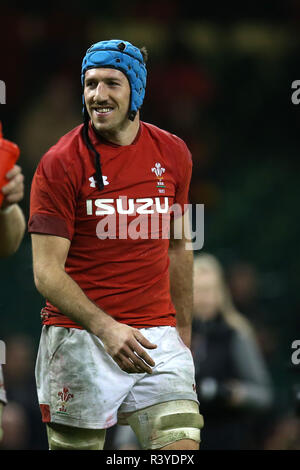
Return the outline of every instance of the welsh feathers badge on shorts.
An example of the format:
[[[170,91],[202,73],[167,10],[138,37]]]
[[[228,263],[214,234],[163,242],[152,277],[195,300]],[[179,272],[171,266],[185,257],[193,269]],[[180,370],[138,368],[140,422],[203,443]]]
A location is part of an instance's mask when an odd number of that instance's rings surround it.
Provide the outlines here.
[[[63,387],[63,389],[62,390],[58,392],[57,397],[58,395],[58,400],[56,413],[59,414],[68,414],[68,402],[74,398],[74,396],[69,390],[67,387]]]

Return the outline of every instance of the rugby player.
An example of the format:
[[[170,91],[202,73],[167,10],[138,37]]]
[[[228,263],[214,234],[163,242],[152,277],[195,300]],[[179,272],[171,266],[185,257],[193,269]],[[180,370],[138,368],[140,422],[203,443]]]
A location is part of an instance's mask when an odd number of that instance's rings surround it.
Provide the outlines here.
[[[32,238],[34,276],[36,287],[47,300],[41,313],[43,325],[36,367],[37,388],[42,418],[46,424],[50,449],[103,449],[106,429],[118,422],[131,425],[143,449],[199,449],[202,421],[195,391],[194,366],[190,350],[192,297],[193,253],[184,248],[190,234],[184,233],[181,238],[164,236],[163,222],[170,214],[171,221],[170,234],[184,225],[192,167],[191,155],[185,143],[178,137],[140,120],[140,109],[144,99],[146,83],[146,48],[139,49],[127,41],[111,40],[96,43],[88,49],[82,63],[81,78],[83,89],[84,123],[64,135],[41,159],[32,182],[29,228]],[[169,210],[175,203],[182,211]],[[145,222],[151,218],[151,233]]]

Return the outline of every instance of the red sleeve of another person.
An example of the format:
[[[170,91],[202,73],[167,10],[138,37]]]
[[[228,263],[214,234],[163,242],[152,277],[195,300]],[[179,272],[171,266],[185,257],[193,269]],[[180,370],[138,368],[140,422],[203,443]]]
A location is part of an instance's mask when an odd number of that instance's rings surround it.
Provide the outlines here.
[[[74,225],[76,205],[78,178],[74,171],[75,165],[67,164],[68,160],[61,158],[51,150],[42,158],[39,164],[34,176],[31,189],[30,202],[30,217],[27,230],[31,233],[36,233],[45,234],[63,237],[72,240],[74,232]]]

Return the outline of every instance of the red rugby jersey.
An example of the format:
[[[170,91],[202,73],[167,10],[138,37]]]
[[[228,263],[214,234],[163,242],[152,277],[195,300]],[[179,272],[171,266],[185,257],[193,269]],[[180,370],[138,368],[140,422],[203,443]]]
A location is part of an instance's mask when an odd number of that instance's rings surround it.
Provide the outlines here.
[[[66,271],[92,301],[118,321],[137,328],[164,325],[176,326],[175,309],[170,297],[169,278],[168,238],[162,238],[162,217],[168,217],[164,213],[172,204],[177,203],[183,206],[188,203],[188,193],[192,168],[191,155],[185,143],[176,136],[147,123],[141,122],[137,137],[131,145],[119,146],[103,141],[90,126],[89,133],[92,142],[101,156],[101,164],[105,185],[103,190],[99,191],[95,183],[95,169],[94,156],[87,150],[82,133],[83,125],[78,126],[60,139],[41,159],[34,176],[31,189],[30,217],[28,225],[29,232],[65,237],[71,241],[70,247],[65,266]],[[47,301],[43,313],[43,324],[69,327],[80,327]],[[143,218],[149,219],[148,232],[144,222],[136,223]],[[151,239],[150,229],[157,234]],[[129,214],[121,214],[127,210]],[[110,238],[106,233],[109,229]],[[160,225],[156,223],[159,217]]]

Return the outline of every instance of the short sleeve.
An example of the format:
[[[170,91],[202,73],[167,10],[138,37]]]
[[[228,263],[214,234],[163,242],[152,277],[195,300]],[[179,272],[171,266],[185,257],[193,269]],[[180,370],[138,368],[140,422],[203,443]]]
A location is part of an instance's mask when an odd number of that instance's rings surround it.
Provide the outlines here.
[[[30,216],[28,226],[29,233],[36,233],[52,235],[63,237],[72,240],[74,232],[74,226],[76,206],[77,178],[72,165],[68,166],[64,160],[51,152],[43,157],[37,168],[32,182],[30,198]]]

